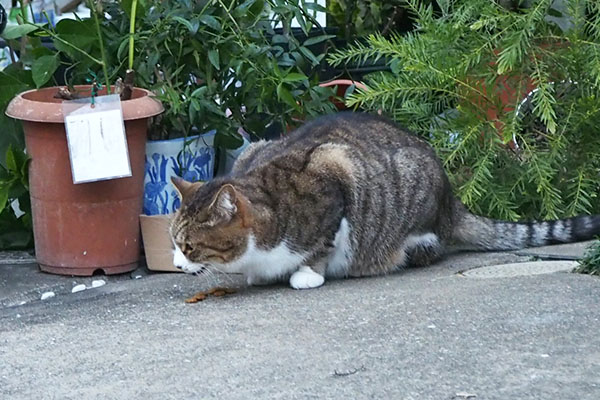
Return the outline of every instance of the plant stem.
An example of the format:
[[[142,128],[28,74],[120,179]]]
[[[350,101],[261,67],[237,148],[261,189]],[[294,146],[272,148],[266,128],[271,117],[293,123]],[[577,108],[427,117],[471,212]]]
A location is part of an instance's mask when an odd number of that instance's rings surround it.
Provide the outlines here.
[[[57,34],[41,25],[30,23],[32,22],[26,22],[26,24],[35,26],[43,31],[49,35],[54,39],[66,45],[79,52],[88,58],[92,61],[100,65],[104,65],[103,61],[96,58],[92,56],[87,52],[63,39],[58,36]]]
[[[27,10],[27,8],[28,0],[21,0],[20,5],[21,12],[21,16],[24,22],[28,22],[28,19],[26,14]]]
[[[90,0],[89,3],[90,10],[95,22],[96,30],[99,42],[100,49],[102,62],[101,63],[103,71],[105,78],[105,82],[107,90],[107,94],[111,93],[109,77],[108,76],[107,64],[106,57],[103,40],[100,28],[99,20],[97,10],[94,6],[94,1]]]
[[[27,2],[31,13],[31,19],[33,23],[36,23],[35,18],[34,12],[33,8],[32,3],[33,2],[29,1]]]
[[[137,0],[133,0],[131,7],[130,19],[129,44],[129,60],[128,69],[133,69],[134,59],[134,41],[135,25],[137,5]]]

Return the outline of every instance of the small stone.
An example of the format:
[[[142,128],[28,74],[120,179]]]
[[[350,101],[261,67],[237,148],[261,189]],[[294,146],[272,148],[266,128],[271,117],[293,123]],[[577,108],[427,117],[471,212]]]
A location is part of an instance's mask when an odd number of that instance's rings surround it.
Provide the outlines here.
[[[51,291],[49,292],[44,292],[41,296],[41,300],[45,300],[50,298],[55,297],[55,293]]]
[[[72,293],[76,293],[79,292],[86,290],[86,286],[84,284],[80,284],[75,286],[72,288]]]
[[[105,285],[106,283],[107,282],[101,279],[100,280],[96,280],[92,281],[92,288],[97,288]]]
[[[427,328],[431,329],[435,329],[436,327],[436,325],[432,324],[430,325],[428,325]]]
[[[541,354],[541,357],[544,358],[548,358],[551,356],[548,354]]]

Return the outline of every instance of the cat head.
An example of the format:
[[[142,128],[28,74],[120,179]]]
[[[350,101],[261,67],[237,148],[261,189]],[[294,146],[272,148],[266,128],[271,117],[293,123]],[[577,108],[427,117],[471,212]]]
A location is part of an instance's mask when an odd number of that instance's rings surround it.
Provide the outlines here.
[[[247,199],[230,183],[212,181],[204,184],[199,182],[194,183],[188,182],[180,178],[174,178],[172,181],[181,199],[181,206],[174,217],[170,230],[171,236],[175,246],[174,257],[175,266],[188,273],[202,272],[207,266],[213,265],[219,267],[224,272],[235,272],[226,270],[227,266],[240,258],[247,248],[251,219],[248,208],[249,204]]]

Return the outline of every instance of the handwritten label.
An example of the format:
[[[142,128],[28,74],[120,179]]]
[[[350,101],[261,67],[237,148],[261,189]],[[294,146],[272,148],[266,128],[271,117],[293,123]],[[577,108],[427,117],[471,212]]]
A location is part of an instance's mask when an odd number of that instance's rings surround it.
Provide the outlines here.
[[[77,101],[78,108],[69,113],[65,113],[65,123],[74,184],[83,183],[131,176],[131,170],[120,102],[118,96],[102,96],[97,98],[96,104],[93,108],[90,101],[81,107],[82,100]],[[110,97],[115,99],[105,99]]]

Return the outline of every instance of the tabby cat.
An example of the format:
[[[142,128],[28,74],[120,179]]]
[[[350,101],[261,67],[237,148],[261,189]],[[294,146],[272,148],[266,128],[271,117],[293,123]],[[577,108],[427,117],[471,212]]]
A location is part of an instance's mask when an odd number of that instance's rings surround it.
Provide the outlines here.
[[[173,220],[171,234],[175,245],[174,264],[187,273],[201,273],[205,268],[245,274],[248,284],[261,284],[286,279],[295,290],[322,286],[326,278],[356,277],[386,274],[407,265],[425,266],[440,258],[448,244],[458,244],[471,249],[488,250],[507,250],[590,239],[600,233],[600,216],[583,216],[555,221],[518,223],[496,221],[471,214],[454,196],[448,179],[437,156],[428,144],[382,117],[359,113],[346,112],[314,119],[280,140],[254,142],[238,159],[230,175],[201,184],[175,179],[174,183],[182,199],[182,205]]]

